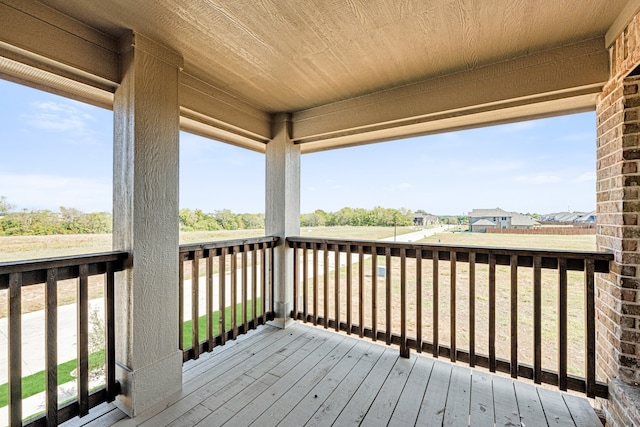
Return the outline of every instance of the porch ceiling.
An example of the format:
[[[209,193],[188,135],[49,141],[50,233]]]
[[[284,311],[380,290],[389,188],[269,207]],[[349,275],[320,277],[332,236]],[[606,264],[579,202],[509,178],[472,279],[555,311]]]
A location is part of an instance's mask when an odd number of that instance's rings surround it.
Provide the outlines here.
[[[397,137],[594,108],[595,97],[608,77],[607,42],[619,32],[640,5],[638,0],[480,0],[406,0],[395,2],[380,0],[264,0],[202,1],[54,0],[27,3],[19,0],[0,0],[0,56],[11,61],[0,62],[1,76],[70,92],[75,91],[56,87],[58,75],[109,91],[118,86],[117,41],[132,30],[172,49],[184,58],[181,98],[185,128],[255,148],[269,140],[271,113],[292,112],[293,139],[307,145],[309,151]],[[51,72],[54,77],[16,71],[16,63]],[[86,92],[74,96],[87,98]]]

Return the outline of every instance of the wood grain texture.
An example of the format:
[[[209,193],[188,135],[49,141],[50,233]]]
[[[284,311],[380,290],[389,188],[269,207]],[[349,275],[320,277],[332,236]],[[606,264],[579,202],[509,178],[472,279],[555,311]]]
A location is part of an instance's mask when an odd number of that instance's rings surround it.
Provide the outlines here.
[[[528,426],[599,427],[597,416],[586,399],[540,388],[520,382],[417,355],[408,359],[398,358],[397,349],[301,324],[295,324],[286,330],[264,325],[250,332],[184,365],[184,382],[182,394],[176,401],[156,412],[136,416],[135,423],[144,427],[195,424],[201,426],[236,425],[272,426],[283,425],[327,426],[338,425],[440,426],[444,425],[499,426]],[[108,426],[120,419],[109,411],[90,419],[88,427]]]

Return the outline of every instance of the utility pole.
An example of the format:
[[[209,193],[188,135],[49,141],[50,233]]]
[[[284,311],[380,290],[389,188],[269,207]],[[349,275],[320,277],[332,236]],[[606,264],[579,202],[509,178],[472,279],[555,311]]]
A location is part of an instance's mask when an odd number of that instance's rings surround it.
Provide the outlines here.
[[[398,216],[394,215],[394,242],[396,242],[396,237],[397,221],[397,217]]]

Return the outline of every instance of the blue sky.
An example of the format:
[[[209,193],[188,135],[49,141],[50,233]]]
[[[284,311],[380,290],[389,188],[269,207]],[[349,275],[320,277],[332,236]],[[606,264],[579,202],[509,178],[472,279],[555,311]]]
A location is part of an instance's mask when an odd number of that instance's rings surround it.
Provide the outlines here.
[[[422,209],[435,214],[465,214],[475,208],[499,207],[509,211],[547,213],[567,210],[586,211],[595,210],[595,112],[586,113],[422,137],[303,155],[301,163],[301,209],[303,213],[319,209],[335,211],[345,206],[367,208],[378,207]],[[19,209],[47,209],[58,212],[60,206],[73,207],[86,212],[112,210],[112,112],[0,80],[0,145],[0,194]],[[221,209],[252,213],[264,211],[264,155],[182,132],[180,143],[180,206],[210,212]]]

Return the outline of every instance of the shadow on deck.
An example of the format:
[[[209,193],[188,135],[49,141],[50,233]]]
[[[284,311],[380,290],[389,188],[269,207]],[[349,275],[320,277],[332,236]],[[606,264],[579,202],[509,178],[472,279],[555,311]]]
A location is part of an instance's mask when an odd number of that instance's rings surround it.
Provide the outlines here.
[[[129,419],[111,404],[104,404],[94,409],[89,416],[69,421],[65,426],[219,426],[279,425],[284,426],[342,426],[346,425],[397,426],[588,426],[601,427],[601,422],[586,399],[456,365],[412,353],[409,359],[400,358],[396,348],[301,324],[297,324],[285,330],[264,326],[201,356],[199,360],[184,363],[183,392],[151,413]]]

